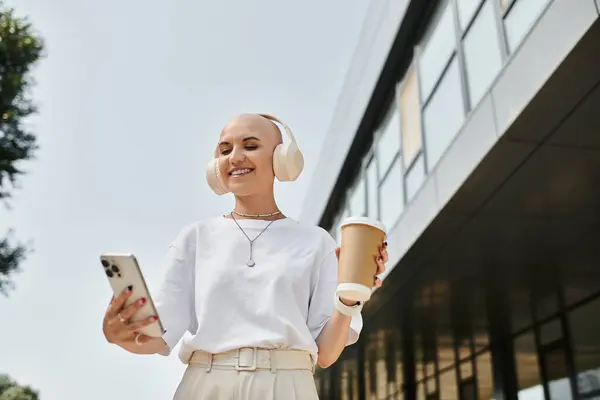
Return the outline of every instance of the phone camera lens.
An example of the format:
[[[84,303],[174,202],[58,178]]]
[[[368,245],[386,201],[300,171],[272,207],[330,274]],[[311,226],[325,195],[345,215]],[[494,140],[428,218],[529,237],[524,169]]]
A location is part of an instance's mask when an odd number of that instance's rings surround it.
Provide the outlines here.
[[[107,276],[110,278],[114,277],[113,276],[113,272],[111,270],[107,269],[105,271]]]
[[[113,272],[118,273],[120,272],[119,268],[115,265],[112,265],[111,268]]]
[[[106,260],[101,260],[102,265],[106,268],[110,267],[109,266],[109,262]]]

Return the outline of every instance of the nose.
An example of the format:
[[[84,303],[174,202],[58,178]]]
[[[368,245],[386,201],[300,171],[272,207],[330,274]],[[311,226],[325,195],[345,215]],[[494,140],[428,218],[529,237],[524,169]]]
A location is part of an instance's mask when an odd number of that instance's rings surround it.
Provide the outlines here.
[[[238,147],[239,146],[235,146],[232,150],[230,154],[230,163],[234,165],[242,163],[246,158],[246,156],[243,149]]]

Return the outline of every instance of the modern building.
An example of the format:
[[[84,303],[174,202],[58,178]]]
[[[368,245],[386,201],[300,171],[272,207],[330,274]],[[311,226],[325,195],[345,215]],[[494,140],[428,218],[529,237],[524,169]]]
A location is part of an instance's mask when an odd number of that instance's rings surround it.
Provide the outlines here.
[[[599,16],[600,0],[373,0],[333,118],[302,217],[319,224],[338,238],[338,223],[347,215],[365,215],[379,218],[388,228],[390,260],[383,285],[363,308],[364,330],[358,343],[347,348],[336,364],[315,374],[321,399],[485,399],[561,399],[600,399],[600,27]]]

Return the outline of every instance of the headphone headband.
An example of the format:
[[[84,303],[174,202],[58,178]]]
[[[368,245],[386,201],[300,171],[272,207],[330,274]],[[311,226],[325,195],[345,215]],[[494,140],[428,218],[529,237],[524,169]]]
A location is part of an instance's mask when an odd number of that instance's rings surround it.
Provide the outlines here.
[[[288,125],[275,116],[267,113],[258,113],[257,115],[261,116],[265,118],[274,122],[276,122],[283,126],[289,139],[295,144],[297,144],[296,140],[291,130]]]

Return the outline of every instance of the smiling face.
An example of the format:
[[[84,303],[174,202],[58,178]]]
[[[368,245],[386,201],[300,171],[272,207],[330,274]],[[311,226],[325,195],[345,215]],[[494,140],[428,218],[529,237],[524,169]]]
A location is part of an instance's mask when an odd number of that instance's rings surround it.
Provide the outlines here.
[[[274,177],[273,164],[273,153],[276,146],[282,142],[281,132],[273,122],[261,116],[254,114],[243,114],[236,117],[227,124],[222,131],[217,151],[219,162],[220,173],[226,185],[233,194],[239,196],[247,196],[255,194],[266,193],[273,190]]]

